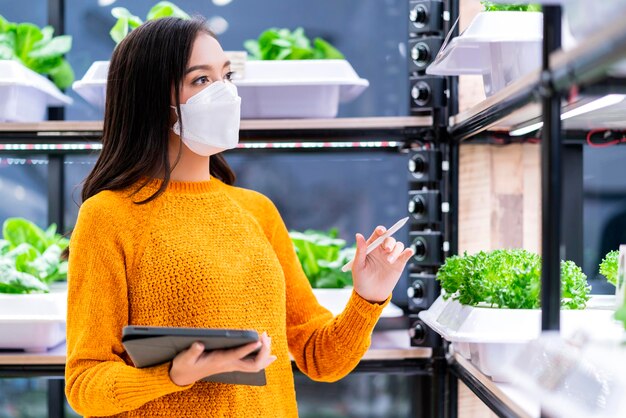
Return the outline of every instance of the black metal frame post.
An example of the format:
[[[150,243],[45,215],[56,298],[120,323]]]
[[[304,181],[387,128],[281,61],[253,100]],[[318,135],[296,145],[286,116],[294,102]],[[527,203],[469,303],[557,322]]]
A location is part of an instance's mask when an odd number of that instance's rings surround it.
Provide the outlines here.
[[[48,197],[48,224],[56,223],[59,232],[64,234],[64,166],[65,156],[61,154],[48,155],[48,183],[47,187]],[[65,412],[64,378],[51,378],[47,380],[47,394],[48,418],[65,418]]]
[[[561,240],[564,251],[561,258],[573,261],[579,266],[583,266],[583,221],[584,217],[583,208],[584,199],[583,180],[583,143],[574,143],[566,142],[562,144],[562,166],[563,170],[562,189],[562,203]]]
[[[542,144],[542,257],[541,303],[542,309],[542,330],[560,330],[560,268],[561,208],[562,180],[561,157],[561,95],[553,87],[551,83],[550,64],[550,54],[561,46],[561,6],[543,6],[544,17],[542,91],[543,118],[544,122]]]
[[[458,254],[458,232],[459,192],[460,150],[460,143],[448,133],[448,157],[449,161],[448,186],[449,207],[448,220],[450,250],[449,254],[454,255]],[[451,372],[446,359],[446,373],[444,385],[445,393],[443,397],[445,401],[444,408],[444,417],[455,418],[458,416],[458,377]],[[448,104],[448,114],[446,126],[448,126],[450,118],[458,113],[459,109],[459,100],[458,77],[448,77],[448,87],[449,91]],[[460,0],[449,0],[449,5],[450,25],[454,24],[460,16]],[[456,37],[459,33],[459,24],[455,26],[451,37]],[[444,353],[447,352],[448,344],[444,342]]]
[[[47,0],[48,16],[48,24],[54,28],[56,35],[64,34],[65,30],[65,0]],[[65,116],[64,107],[50,107],[48,110],[48,120],[64,120]]]
[[[50,155],[48,161],[48,219],[49,223],[56,223],[59,232],[64,233],[64,155],[60,154],[58,155]],[[65,418],[64,379],[48,379],[48,413],[50,418]],[[59,35],[65,33],[65,0],[47,0],[48,14],[48,24],[54,28],[56,34]],[[50,107],[48,110],[48,120],[65,120],[65,114],[64,107]]]
[[[48,224],[56,223],[58,232],[63,233],[65,229],[64,220],[65,205],[64,198],[64,185],[65,175],[64,168],[65,156],[62,154],[52,154],[48,156],[48,182],[47,186],[48,200]]]

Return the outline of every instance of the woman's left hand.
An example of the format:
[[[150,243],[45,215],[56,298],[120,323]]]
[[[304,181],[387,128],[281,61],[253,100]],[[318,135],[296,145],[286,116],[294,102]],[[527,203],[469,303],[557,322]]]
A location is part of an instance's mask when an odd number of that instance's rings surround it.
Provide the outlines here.
[[[378,226],[370,238],[366,241],[362,234],[356,234],[357,251],[352,268],[353,283],[355,291],[364,299],[372,303],[381,303],[387,299],[396,285],[408,261],[413,254],[413,249],[405,249],[403,243],[397,241],[392,237],[387,238],[383,243],[369,254],[366,254],[367,246],[385,232],[386,228],[382,226]]]

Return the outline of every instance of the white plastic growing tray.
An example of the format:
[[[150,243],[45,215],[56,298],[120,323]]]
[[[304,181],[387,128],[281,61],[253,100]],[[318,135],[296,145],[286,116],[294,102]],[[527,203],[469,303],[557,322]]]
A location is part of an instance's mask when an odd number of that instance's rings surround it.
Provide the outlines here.
[[[46,120],[48,106],[60,106],[72,103],[72,99],[64,94],[49,80],[45,77],[29,69],[17,61],[9,60],[0,60],[0,122],[34,122]]]
[[[103,109],[105,104],[105,98],[107,77],[108,73],[109,61],[95,61],[89,68],[81,80],[75,81],[72,86],[73,90],[90,104],[100,109]]]
[[[246,62],[245,77],[235,81],[242,100],[242,118],[332,118],[337,116],[339,104],[351,101],[363,92],[369,85],[368,80],[360,78],[346,60],[294,60],[292,61],[250,61]]]
[[[54,291],[48,294],[30,294],[26,295],[16,294],[0,294],[0,349],[23,349],[29,352],[42,352],[59,344],[65,340],[67,295],[67,291]]]
[[[538,400],[546,416],[574,418],[604,418],[623,417],[626,409],[626,350],[623,341],[601,342],[579,340],[570,342],[551,332],[546,332],[538,339],[525,346],[523,354],[512,363],[509,370],[511,379],[534,399]]]
[[[246,61],[244,78],[234,80],[242,100],[241,117],[246,119],[257,118],[331,118],[337,115],[339,104],[353,100],[369,86],[368,80],[360,78],[346,60],[296,60],[292,61]],[[93,105],[102,108],[104,107],[108,61],[95,61],[82,79],[74,83],[73,88],[80,96]]]
[[[543,16],[541,12],[483,12],[478,14],[463,33],[449,42],[440,52],[426,70],[426,74],[439,75],[483,75],[485,95],[490,96],[502,89],[520,77],[538,68],[541,63]]]
[[[506,366],[519,355],[525,344],[539,337],[541,333],[541,310],[505,309],[466,306],[452,300],[445,300],[440,296],[428,310],[420,312],[419,316],[425,323],[453,345],[453,349],[469,360],[483,373],[496,381],[508,381],[506,374]],[[614,296],[599,296],[593,296],[585,310],[561,310],[561,328],[563,336],[570,336],[579,331],[584,331],[592,338],[600,340],[623,334],[623,327],[612,318],[613,314]]]
[[[313,289],[313,292],[320,304],[331,312],[335,316],[342,313],[349,300],[353,290],[352,288],[345,288],[341,289]],[[381,314],[381,318],[389,318],[402,317],[404,314],[403,310],[397,306],[391,303],[389,303],[383,310]]]

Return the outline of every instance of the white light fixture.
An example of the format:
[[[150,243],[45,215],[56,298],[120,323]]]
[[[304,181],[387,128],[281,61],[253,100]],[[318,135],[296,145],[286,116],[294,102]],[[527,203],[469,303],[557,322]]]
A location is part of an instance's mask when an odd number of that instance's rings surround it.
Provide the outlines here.
[[[626,95],[620,94],[610,94],[566,112],[561,115],[561,120],[565,120],[571,118],[612,106],[622,102],[626,97]],[[510,136],[521,136],[539,129],[543,126],[543,122],[539,122],[514,130],[509,133]]]
[[[543,122],[539,122],[520,128],[514,130],[509,133],[510,136],[521,136],[539,129],[543,126]]]

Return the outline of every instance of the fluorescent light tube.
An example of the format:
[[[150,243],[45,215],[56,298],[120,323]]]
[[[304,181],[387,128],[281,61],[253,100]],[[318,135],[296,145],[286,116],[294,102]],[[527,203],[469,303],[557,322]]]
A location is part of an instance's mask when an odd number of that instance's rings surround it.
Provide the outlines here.
[[[618,104],[626,99],[626,95],[620,94],[609,94],[586,104],[566,112],[561,115],[561,120],[564,120],[578,116]],[[543,126],[543,122],[539,122],[514,130],[509,133],[510,136],[521,136],[539,129]]]
[[[582,115],[583,114],[595,111],[610,106],[615,105],[623,101],[626,95],[620,94],[610,94],[603,97],[571,110],[566,112],[561,115],[561,120],[563,120]]]
[[[539,122],[520,128],[514,130],[509,133],[510,136],[521,136],[539,129],[543,126],[543,122]]]

